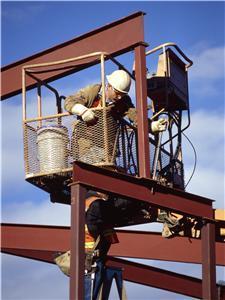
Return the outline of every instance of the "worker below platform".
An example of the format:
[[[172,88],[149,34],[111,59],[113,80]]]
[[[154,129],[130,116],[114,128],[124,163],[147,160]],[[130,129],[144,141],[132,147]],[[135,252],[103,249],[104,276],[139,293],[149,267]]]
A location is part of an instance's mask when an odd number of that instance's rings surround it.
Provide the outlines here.
[[[137,123],[137,115],[136,110],[128,94],[131,84],[131,79],[128,73],[123,70],[117,70],[110,74],[106,76],[108,82],[105,87],[106,101],[106,106],[110,108],[110,112],[115,119],[119,119],[123,117],[127,117],[135,126]],[[89,108],[96,108],[102,106],[102,95],[103,89],[101,84],[92,84],[94,85],[89,85],[81,89],[73,95],[69,96],[65,99],[65,109],[72,114],[76,115],[89,125],[95,125],[98,120],[94,112]],[[154,134],[155,133],[166,130],[166,120],[162,118],[151,122],[149,119],[149,132]]]
[[[102,289],[104,279],[106,276],[106,270],[108,270],[105,266],[105,262],[106,256],[111,245],[119,242],[113,226],[115,216],[113,202],[109,201],[108,195],[90,190],[87,194],[85,202],[85,257],[85,300],[96,300],[98,297]],[[70,250],[66,253],[56,256],[55,261],[56,263],[65,274],[69,276],[70,272]]]
[[[85,202],[86,208],[85,240],[85,300],[95,300],[98,296],[105,277],[105,262],[106,256],[111,245],[119,242],[115,231],[113,227],[113,208],[110,201],[108,201],[108,195],[93,191],[89,191]]]

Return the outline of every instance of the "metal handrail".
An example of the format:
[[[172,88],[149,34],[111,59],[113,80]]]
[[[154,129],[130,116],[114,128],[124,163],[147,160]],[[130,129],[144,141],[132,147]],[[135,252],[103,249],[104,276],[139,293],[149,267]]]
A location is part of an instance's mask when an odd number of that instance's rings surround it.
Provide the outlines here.
[[[167,42],[169,43],[165,43],[158,46],[150,50],[145,53],[146,55],[147,56],[163,48],[165,51],[166,47],[173,46],[186,61],[190,63],[189,64],[185,64],[186,68],[187,69],[193,65],[193,61],[186,56],[183,52],[176,44],[172,42]]]
[[[109,55],[108,53],[104,52],[94,52],[81,56],[75,57],[62,60],[56,61],[51,62],[43,63],[28,65],[23,66],[23,69],[33,68],[49,66],[52,66],[66,63],[81,60],[87,58],[89,58],[95,56],[99,56],[99,58],[102,54],[105,55]],[[28,72],[32,72],[32,70],[27,70]]]

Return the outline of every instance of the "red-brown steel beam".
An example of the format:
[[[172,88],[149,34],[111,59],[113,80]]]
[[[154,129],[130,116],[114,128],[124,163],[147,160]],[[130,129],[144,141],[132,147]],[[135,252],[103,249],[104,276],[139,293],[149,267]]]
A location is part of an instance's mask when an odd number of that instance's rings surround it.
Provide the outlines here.
[[[2,241],[1,247],[4,248],[35,250],[56,251],[60,251],[61,249],[60,245],[63,245],[64,249],[70,249],[70,227],[60,226],[54,226],[23,224],[6,224],[2,223],[1,226],[1,243]]]
[[[203,299],[207,300],[208,299],[217,299],[216,278],[216,268],[215,247],[215,224],[211,223],[208,223],[203,226],[201,230],[202,242],[202,293]]]
[[[54,259],[56,251],[40,250],[22,249],[6,248],[2,248],[1,251],[3,253],[20,257],[31,259],[44,262],[53,263],[54,265]]]
[[[84,299],[84,288],[85,258],[84,244],[85,228],[85,203],[86,189],[78,184],[72,187],[71,192],[71,257],[70,280],[70,300]]]
[[[133,49],[137,43],[144,42],[143,19],[144,12],[138,12],[114,22],[68,41],[16,62],[3,67],[1,70],[2,74],[2,83],[1,96],[2,100],[7,99],[7,98],[21,93],[22,89],[22,66],[27,65],[57,61],[84,55],[89,53],[101,51],[109,53],[114,56],[121,54]],[[39,74],[39,78],[48,82],[60,78],[83,68],[82,65],[81,67],[71,71],[66,70],[54,71],[47,73]],[[27,89],[35,87],[36,83],[32,78],[28,77],[26,84]]]
[[[73,183],[72,185],[78,182],[90,188],[103,191],[107,193],[112,193],[129,199],[145,201],[158,207],[162,207],[185,214],[205,218],[213,218],[212,200],[189,193],[163,186],[156,183],[156,181],[144,178],[134,177],[117,172],[115,177],[115,172],[98,167],[89,165],[81,162],[74,162],[73,177]]]
[[[117,231],[117,232],[120,243],[112,245],[110,249],[110,255],[114,256],[136,258],[158,260],[170,261],[188,263],[202,263],[201,240],[193,238],[185,237],[176,237],[168,239],[163,238],[160,233],[153,232],[127,231],[121,230]],[[216,245],[216,264],[218,265],[225,266],[225,243],[217,242]]]
[[[187,237],[175,237],[171,239],[166,239],[162,237],[160,233],[139,231],[121,230],[117,230],[118,237],[120,242],[111,246],[109,254],[113,256],[159,260],[202,264],[201,244],[201,240]],[[1,228],[2,236],[2,252],[14,254],[16,250],[19,256],[24,253],[25,257],[29,257],[43,260],[43,251],[50,254],[59,251],[64,252],[70,249],[71,231],[69,227],[32,225],[2,224]],[[216,265],[225,266],[225,259],[224,255],[225,251],[225,243],[217,242],[216,245]],[[50,259],[54,259],[52,255]]]
[[[138,168],[140,177],[150,178],[150,156],[148,126],[147,117],[148,119],[147,106],[147,92],[146,69],[146,64],[145,45],[140,45],[135,48],[135,67],[136,89],[136,95],[137,115],[138,127],[137,125],[138,137]]]

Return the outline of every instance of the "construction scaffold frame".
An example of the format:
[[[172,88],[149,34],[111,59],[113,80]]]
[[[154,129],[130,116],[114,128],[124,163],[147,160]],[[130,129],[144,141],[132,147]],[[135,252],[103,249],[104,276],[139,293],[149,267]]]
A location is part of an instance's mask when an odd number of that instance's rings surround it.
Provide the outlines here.
[[[145,201],[156,207],[163,208],[186,215],[200,218],[203,223],[200,239],[180,237],[166,240],[156,233],[148,232],[118,231],[120,243],[111,247],[107,264],[124,269],[124,279],[130,281],[202,299],[220,299],[225,299],[225,294],[216,283],[216,265],[225,266],[223,254],[225,250],[225,245],[219,233],[221,228],[225,228],[225,222],[215,220],[212,200],[159,184],[151,177],[148,127],[146,122],[147,116],[146,48],[147,45],[144,40],[143,12],[138,12],[81,36],[2,68],[2,101],[23,91],[23,122],[28,123],[32,120],[26,120],[25,91],[38,87],[36,79],[33,75],[25,80],[25,71],[36,66],[44,67],[51,62],[58,62],[63,56],[65,64],[75,57],[84,57],[86,49],[101,56],[102,68],[104,68],[103,61],[106,53],[113,59],[117,56],[130,51],[134,51],[138,127],[137,131],[138,139],[137,143],[139,176],[136,177],[118,173],[116,177],[113,171],[79,162],[73,162],[73,181],[71,185],[71,227],[26,225],[22,224],[2,224],[2,252],[45,262],[53,263],[53,253],[71,249],[70,300],[84,299],[84,251],[85,195],[88,188],[137,201]],[[113,256],[153,259],[202,264],[202,280],[116,258]],[[52,81],[82,70],[85,66],[81,64],[76,68],[61,68],[39,74],[39,79],[47,85]],[[38,116],[35,121],[42,123],[41,100],[39,96],[38,101]],[[65,115],[59,108],[55,117],[59,119]],[[100,62],[87,57],[90,66]],[[134,245],[133,240],[138,241],[138,250]],[[160,244],[160,250],[153,247]],[[34,238],[37,233],[40,239]],[[162,276],[167,280],[161,280]],[[104,86],[104,77],[102,81]]]

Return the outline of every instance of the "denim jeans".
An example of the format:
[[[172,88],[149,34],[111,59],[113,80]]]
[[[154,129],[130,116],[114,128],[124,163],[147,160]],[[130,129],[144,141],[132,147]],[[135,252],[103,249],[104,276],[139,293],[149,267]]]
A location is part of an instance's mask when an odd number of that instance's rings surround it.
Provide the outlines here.
[[[96,262],[97,265],[96,270],[94,277],[95,277],[93,283],[92,280],[92,276],[91,274],[85,275],[85,281],[84,279],[85,289],[85,300],[96,300],[101,286],[104,278],[104,274],[105,270],[104,264],[102,260],[98,259]],[[92,290],[92,284],[93,286],[93,293]]]

